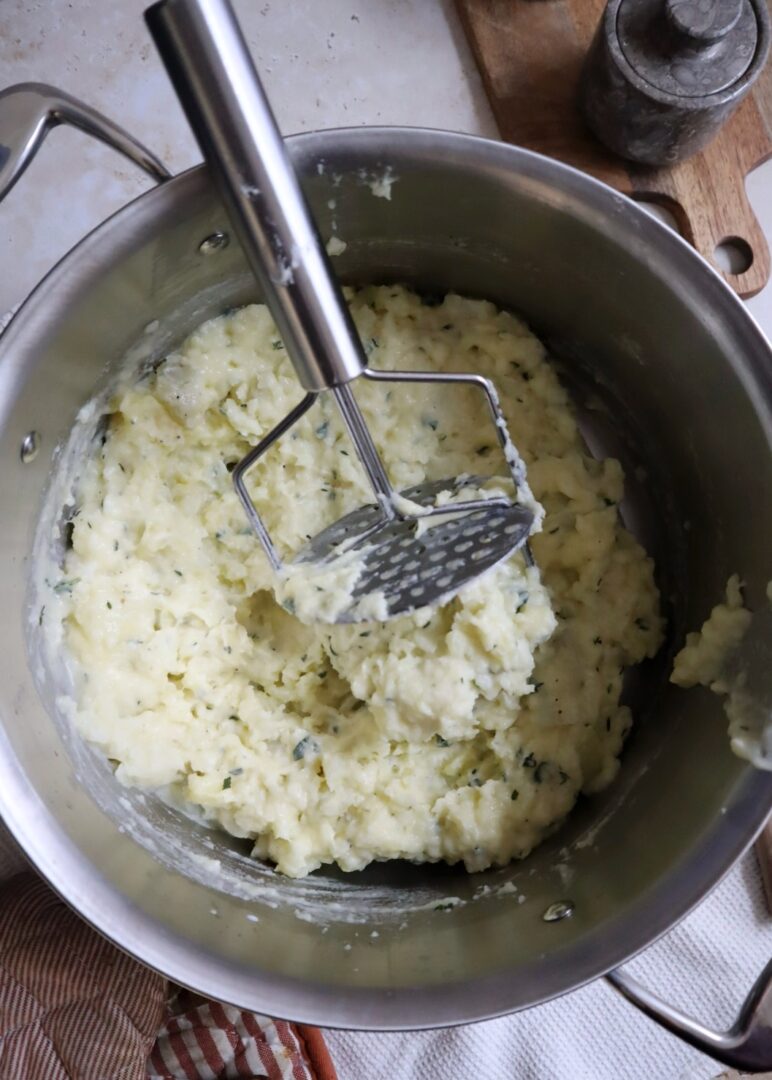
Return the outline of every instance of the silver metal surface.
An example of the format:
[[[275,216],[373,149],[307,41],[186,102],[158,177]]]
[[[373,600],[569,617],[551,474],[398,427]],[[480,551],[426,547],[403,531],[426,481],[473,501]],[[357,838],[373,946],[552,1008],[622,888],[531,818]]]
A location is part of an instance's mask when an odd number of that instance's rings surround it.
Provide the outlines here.
[[[383,594],[390,618],[449,599],[470,581],[526,545],[533,523],[533,512],[505,497],[470,498],[450,509],[457,516],[417,536],[419,518],[450,513],[447,505],[434,506],[434,499],[445,490],[459,491],[484,484],[490,477],[451,478],[416,485],[400,494],[424,507],[420,516],[397,513],[392,502],[394,493],[349,386],[340,386],[331,390],[379,501],[349,513],[311,539],[295,556],[293,562],[331,565],[341,544],[347,553],[359,549],[362,553],[362,571],[352,592],[350,606],[339,613],[336,622],[366,621],[367,609],[360,606],[367,595]],[[310,392],[232,469],[234,488],[275,572],[283,570],[282,560],[249,493],[245,475],[268,450],[308,412],[316,398]],[[489,380],[470,375],[439,375],[411,372],[376,372],[368,369],[364,374],[375,380],[472,384],[484,389],[515,484],[523,478],[519,459],[513,457],[496,393]],[[526,561],[532,565],[532,556],[527,551]]]
[[[92,108],[56,88],[40,83],[27,83],[17,85],[0,92],[0,200],[12,188],[29,164],[48,133],[59,124],[69,124],[105,143],[123,155],[159,182],[168,179],[171,175],[159,159],[141,143],[119,126]]]
[[[20,460],[25,464],[32,462],[36,457],[40,447],[40,438],[37,432],[31,431],[26,434],[22,441],[20,449]]]
[[[372,620],[366,597],[386,597],[389,618],[443,602],[527,542],[534,513],[505,499],[471,500],[464,512],[477,511],[465,522],[460,518],[418,536],[414,514],[397,511],[389,478],[349,383],[366,371],[366,356],[293,168],[229,0],[161,0],[146,12],[146,19],[241,242],[245,255],[260,284],[304,391],[332,393],[376,501],[348,516],[305,546],[299,561],[328,571],[341,557],[331,537],[346,538],[346,559],[356,549],[364,560],[349,605],[336,615],[339,622]],[[245,472],[309,408],[306,398],[235,468],[232,482],[275,573],[281,571],[281,560],[245,484]],[[436,383],[472,383],[483,388],[517,489],[521,464],[511,444],[492,383],[477,376],[426,374],[412,376],[413,380]],[[428,492],[444,490],[427,484],[413,493],[428,514],[448,511],[427,506]],[[408,381],[394,371],[384,376],[369,371],[369,377]],[[466,487],[451,479],[447,484],[459,491]]]
[[[284,144],[242,34],[227,0],[162,0],[145,11],[147,24],[213,177],[248,262],[256,276],[304,391],[321,391],[355,378],[365,366],[361,345],[285,149]]]
[[[356,449],[378,503],[382,521],[392,521],[396,515],[392,502],[393,492],[387,474],[350,386],[344,385],[334,388],[333,395],[349,435]]]
[[[307,393],[297,406],[280,421],[267,435],[238,462],[233,470],[232,477],[235,489],[251,525],[263,547],[275,573],[282,569],[282,560],[271,539],[269,533],[256,509],[246,486],[245,476],[249,470],[265,452],[309,410],[316,400],[315,394]]]
[[[212,260],[198,256],[199,240],[226,226],[219,198],[202,167],[144,194],[84,239],[32,294],[0,339],[0,504],[4,510],[0,573],[5,618],[0,626],[0,813],[28,856],[57,891],[104,934],[145,962],[208,996],[274,1015],[347,1028],[416,1028],[473,1021],[537,1004],[596,978],[650,944],[695,906],[748,846],[772,807],[772,780],[729,754],[722,706],[715,696],[669,685],[669,656],[687,630],[701,625],[733,572],[743,575],[749,607],[765,606],[772,513],[772,352],[739,300],[689,247],[628,200],[580,173],[514,147],[455,134],[401,129],[357,129],[294,137],[287,144],[321,228],[330,228],[329,198],[348,246],[337,266],[348,283],[395,281],[437,294],[448,290],[484,297],[520,312],[548,342],[595,453],[619,457],[628,478],[623,516],[655,560],[672,636],[658,663],[646,665],[628,697],[637,719],[613,787],[579,804],[565,825],[524,863],[470,876],[457,867],[379,865],[357,875],[326,871],[292,882],[249,858],[246,844],[191,820],[153,797],[121,787],[100,755],[75,738],[56,704],[62,672],[39,651],[46,631],[45,597],[24,583],[30,542],[52,463],[52,453],[103,376],[131,354],[140,369],[170,352],[201,320],[259,297],[237,244]],[[46,502],[33,557],[56,560],[54,503]],[[396,179],[391,202],[375,198],[360,179],[389,165]],[[548,925],[541,915],[564,889],[570,871],[574,916]],[[21,441],[31,429],[43,435],[42,452],[27,466],[18,459]],[[508,882],[526,899],[521,905],[495,888]]]
[[[446,514],[455,511],[455,516],[430,527],[423,534],[416,531],[421,518],[396,516],[385,524],[380,507],[368,506],[355,510],[315,536],[296,556],[294,562],[315,565],[334,565],[337,550],[343,545],[347,554],[353,551],[361,553],[362,568],[351,593],[350,605],[337,615],[336,621],[342,623],[362,621],[372,617],[358,605],[376,593],[384,597],[389,617],[445,602],[476,577],[496,566],[526,542],[533,524],[533,513],[524,507],[505,500],[470,500],[450,506],[433,507],[434,499],[445,490],[458,494],[466,487],[475,487],[486,481],[486,477],[473,476],[462,479],[453,478],[419,484],[401,493],[405,498],[430,508],[427,517],[438,509]],[[479,508],[470,512],[470,504]]]
[[[479,374],[461,373],[433,373],[411,370],[379,370],[367,367],[363,373],[366,379],[377,382],[411,383],[459,386],[466,385],[477,388],[483,393],[499,444],[508,466],[513,483],[517,486],[525,479],[524,466],[511,441],[496,389],[493,381]],[[442,507],[435,512],[442,513]]]
[[[544,912],[542,916],[543,921],[550,923],[558,922],[571,917],[574,911],[574,906],[572,901],[568,900],[561,900],[550,905]]]
[[[228,233],[218,231],[203,239],[199,245],[198,250],[201,255],[208,256],[212,255],[222,250],[227,247],[230,241]]]
[[[492,477],[448,478],[416,485],[399,495],[423,507],[419,514],[397,510],[395,495],[349,384],[331,390],[377,500],[353,511],[316,535],[293,557],[293,563],[314,564],[326,571],[338,560],[347,560],[353,550],[361,553],[361,571],[351,593],[350,603],[336,614],[335,622],[367,621],[372,618],[366,598],[377,594],[385,599],[388,619],[447,601],[472,581],[524,546],[527,565],[534,564],[527,542],[534,522],[533,511],[503,495],[466,499],[450,508],[454,518],[422,532],[418,527],[421,518],[449,514],[449,506],[433,502],[444,491],[458,492],[485,484]],[[444,374],[408,371],[378,371],[368,368],[362,374],[373,381],[471,385],[483,391],[515,490],[524,477],[523,465],[510,440],[493,382],[474,374]],[[282,572],[283,562],[245,484],[247,471],[313,406],[315,395],[310,393],[235,466],[232,476],[235,490],[275,572]]]
[[[728,1066],[745,1071],[766,1073],[772,1063],[772,959],[763,970],[746,998],[734,1023],[727,1031],[715,1031],[664,1002],[635,979],[620,970],[610,973],[607,977],[610,984],[623,996],[653,1020],[697,1049]]]

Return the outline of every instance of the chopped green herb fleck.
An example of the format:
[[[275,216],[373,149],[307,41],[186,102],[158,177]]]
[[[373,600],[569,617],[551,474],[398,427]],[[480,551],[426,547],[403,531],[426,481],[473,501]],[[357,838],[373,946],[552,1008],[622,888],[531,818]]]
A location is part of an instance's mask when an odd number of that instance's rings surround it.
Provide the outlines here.
[[[293,759],[297,761],[302,759],[310,754],[316,753],[320,750],[318,744],[311,735],[307,735],[297,743],[292,752]]]
[[[112,610],[112,603],[109,601],[106,602],[106,607],[111,610]]]
[[[329,421],[325,420],[315,429],[315,433],[318,438],[323,439],[326,437],[329,431]]]
[[[447,747],[451,744],[447,740],[438,733],[434,734],[434,739],[437,745],[441,747]]]
[[[230,775],[223,780],[222,786],[222,790],[227,790],[231,788],[232,779]]]
[[[516,801],[519,797],[519,790],[515,789],[514,788],[511,794],[511,801]]]
[[[73,578],[71,579],[63,579],[56,584],[53,588],[54,593],[59,595],[66,594],[71,594],[73,588],[80,580],[80,578]]]
[[[181,570],[177,569],[175,569],[174,572],[177,576],[181,577],[183,576],[183,572]]]
[[[284,348],[283,342],[279,339],[274,339],[271,344],[273,350],[280,350]]]

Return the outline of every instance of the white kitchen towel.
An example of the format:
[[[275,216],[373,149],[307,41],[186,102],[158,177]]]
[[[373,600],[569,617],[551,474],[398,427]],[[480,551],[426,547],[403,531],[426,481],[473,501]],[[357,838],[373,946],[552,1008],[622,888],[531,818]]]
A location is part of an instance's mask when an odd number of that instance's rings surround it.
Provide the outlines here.
[[[725,1072],[722,1066],[663,1031],[616,994],[602,979],[579,991],[539,1007],[494,1021],[450,1029],[400,1034],[326,1032],[324,1036],[341,1080],[616,1080],[711,1080]],[[710,1026],[727,1027],[733,1021],[744,997],[772,954],[772,926],[755,857],[751,851],[687,919],[625,968],[667,1001]]]

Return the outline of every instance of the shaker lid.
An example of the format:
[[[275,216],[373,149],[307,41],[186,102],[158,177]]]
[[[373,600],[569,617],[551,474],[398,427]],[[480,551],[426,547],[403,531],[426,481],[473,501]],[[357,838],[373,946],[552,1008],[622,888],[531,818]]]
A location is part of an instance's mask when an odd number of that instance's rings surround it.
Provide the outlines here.
[[[622,0],[618,10],[616,32],[623,55],[637,74],[654,88],[673,96],[695,98],[724,90],[741,78],[753,61],[759,35],[757,17],[751,0]]]

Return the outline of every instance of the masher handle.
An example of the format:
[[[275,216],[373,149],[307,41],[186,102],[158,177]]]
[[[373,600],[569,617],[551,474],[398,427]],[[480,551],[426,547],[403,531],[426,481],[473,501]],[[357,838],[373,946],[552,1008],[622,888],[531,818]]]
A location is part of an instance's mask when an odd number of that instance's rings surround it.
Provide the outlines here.
[[[239,26],[228,0],[161,0],[145,11],[146,21],[212,175],[249,264],[257,278],[303,388],[311,393],[342,385],[359,375],[366,365],[361,345]]]

